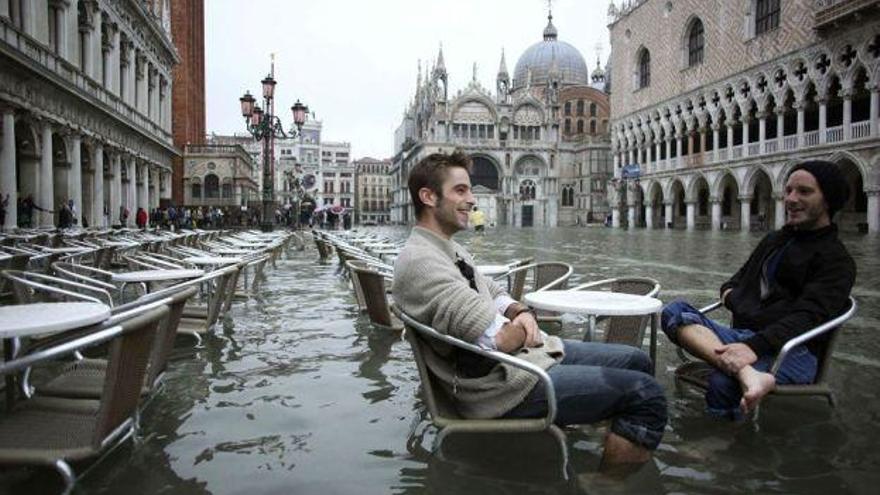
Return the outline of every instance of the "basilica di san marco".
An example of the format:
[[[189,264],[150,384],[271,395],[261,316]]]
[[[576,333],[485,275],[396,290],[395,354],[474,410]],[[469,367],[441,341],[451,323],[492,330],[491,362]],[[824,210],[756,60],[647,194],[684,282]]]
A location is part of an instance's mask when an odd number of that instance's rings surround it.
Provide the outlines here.
[[[393,195],[391,218],[393,222],[409,223],[414,217],[406,182],[410,169],[427,154],[459,148],[469,154],[475,164],[471,176],[478,208],[484,212],[487,224],[521,226],[567,226],[603,221],[610,212],[604,187],[612,174],[609,132],[609,103],[610,81],[597,59],[592,75],[579,49],[560,39],[550,14],[541,40],[531,46],[518,58],[512,79],[502,50],[494,93],[478,83],[476,63],[469,84],[453,95],[449,94],[448,77],[441,46],[435,62],[423,73],[420,63],[415,94],[395,134],[395,145],[392,169]]]

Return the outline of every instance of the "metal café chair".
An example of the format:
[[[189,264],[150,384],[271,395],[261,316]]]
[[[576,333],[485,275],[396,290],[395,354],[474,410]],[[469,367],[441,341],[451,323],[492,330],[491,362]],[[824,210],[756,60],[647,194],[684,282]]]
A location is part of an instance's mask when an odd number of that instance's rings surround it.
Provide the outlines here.
[[[650,316],[613,316],[599,319],[598,321],[607,321],[604,331],[604,342],[611,343],[623,344],[641,348]],[[655,279],[644,277],[618,277],[581,284],[569,290],[607,290],[614,292],[652,297],[657,297],[661,289],[660,283]],[[584,341],[589,337],[584,333]]]

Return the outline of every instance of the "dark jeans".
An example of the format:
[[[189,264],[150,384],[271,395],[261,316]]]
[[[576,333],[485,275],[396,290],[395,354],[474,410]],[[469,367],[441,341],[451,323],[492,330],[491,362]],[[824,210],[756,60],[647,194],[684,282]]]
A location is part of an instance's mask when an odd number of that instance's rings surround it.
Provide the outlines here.
[[[755,335],[753,331],[746,329],[733,329],[720,324],[706,317],[691,305],[683,301],[675,301],[665,307],[662,314],[662,329],[673,343],[678,345],[677,332],[679,327],[690,324],[698,324],[710,329],[725,344],[741,342]],[[707,412],[713,415],[733,419],[740,419],[741,413],[739,406],[742,396],[741,386],[737,378],[716,369],[709,377],[706,395]],[[817,370],[817,358],[802,344],[791,350],[776,375],[776,384],[807,384],[814,380]],[[751,366],[759,371],[768,372],[775,360],[775,355],[760,356]]]
[[[667,420],[666,400],[662,388],[650,374],[651,362],[647,354],[639,349],[623,345],[564,340],[565,356],[562,362],[547,370],[553,383],[557,401],[557,414],[555,422],[559,425],[588,424],[611,418],[611,430],[634,443],[650,449],[656,448],[662,437]],[[547,413],[546,391],[540,382],[518,406],[504,416],[511,418],[539,417]]]

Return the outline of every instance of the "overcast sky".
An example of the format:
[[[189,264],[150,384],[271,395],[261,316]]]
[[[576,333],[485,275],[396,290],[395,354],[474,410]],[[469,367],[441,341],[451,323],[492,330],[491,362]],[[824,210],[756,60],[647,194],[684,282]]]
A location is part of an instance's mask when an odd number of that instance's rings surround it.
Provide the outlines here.
[[[268,73],[271,53],[275,52],[276,112],[288,128],[292,121],[290,107],[297,98],[310,107],[323,122],[324,140],[351,142],[353,157],[389,158],[393,153],[393,131],[400,123],[404,109],[414,93],[420,58],[424,66],[436,57],[441,42],[449,78],[450,95],[469,84],[476,61],[478,81],[493,92],[502,48],[504,48],[511,78],[519,55],[530,45],[541,40],[547,14],[546,0],[206,0],[206,91],[207,131],[225,134],[245,131],[238,100],[245,90],[260,96],[260,80]],[[578,47],[591,71],[596,65],[597,45],[601,43],[603,66],[610,50],[606,24],[607,0],[554,0],[553,13],[560,40]]]

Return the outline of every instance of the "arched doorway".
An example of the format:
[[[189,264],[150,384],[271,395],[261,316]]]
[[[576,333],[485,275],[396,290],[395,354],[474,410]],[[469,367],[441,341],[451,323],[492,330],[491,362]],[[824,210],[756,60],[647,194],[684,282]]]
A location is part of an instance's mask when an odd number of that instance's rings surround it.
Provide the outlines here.
[[[721,223],[720,228],[723,230],[732,230],[741,228],[741,208],[739,198],[739,189],[735,179],[731,174],[725,174],[721,181],[719,195],[721,203]]]
[[[695,224],[696,228],[707,229],[711,227],[711,215],[710,194],[709,186],[707,180],[702,176],[698,176],[693,186],[696,200],[695,207]]]
[[[494,163],[489,159],[483,156],[472,156],[473,167],[470,176],[472,187],[479,185],[483,186],[494,191],[499,191],[499,177],[498,170]]]
[[[762,170],[756,170],[752,183],[754,184],[750,208],[751,218],[751,230],[758,230],[765,231],[774,228],[775,224],[775,206],[772,194],[772,184],[767,174]]]
[[[867,196],[864,190],[864,182],[860,168],[854,162],[845,158],[836,162],[847,181],[850,195],[849,199],[840,212],[838,212],[834,220],[842,231],[848,231],[853,232],[858,231],[867,232]]]
[[[39,167],[38,144],[36,132],[31,125],[20,119],[15,125],[14,132],[15,138],[16,176],[19,205],[25,201],[29,203],[37,200],[39,188]],[[38,226],[38,216],[35,209],[28,206],[24,208],[18,208],[18,227],[24,227]],[[16,204],[10,204],[8,208],[17,208]]]
[[[648,198],[649,198],[648,203],[651,207],[651,222],[654,228],[662,228],[666,226],[665,209],[663,202],[663,193],[662,188],[658,183],[654,183],[649,191]]]
[[[679,227],[684,228],[686,225],[686,215],[685,192],[683,185],[679,180],[675,180],[672,184],[670,191],[671,191],[671,197],[673,202],[672,215],[666,222],[670,222],[673,228]]]

